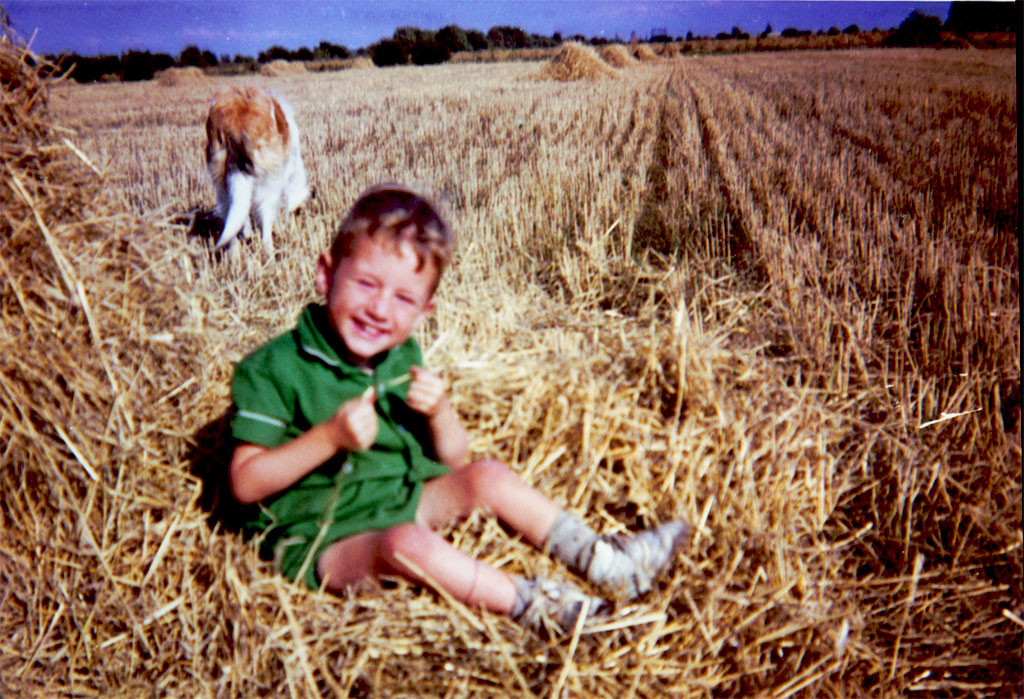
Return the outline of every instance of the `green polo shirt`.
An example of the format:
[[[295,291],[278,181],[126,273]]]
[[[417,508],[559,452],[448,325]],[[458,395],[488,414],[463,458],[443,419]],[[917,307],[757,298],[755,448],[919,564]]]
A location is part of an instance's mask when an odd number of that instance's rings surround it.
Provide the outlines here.
[[[391,491],[370,481],[393,482],[418,496],[417,483],[449,473],[448,467],[434,461],[427,420],[404,403],[409,382],[401,379],[414,366],[423,361],[418,344],[412,338],[378,358],[372,373],[350,364],[343,357],[339,339],[323,306],[314,304],[305,307],[294,330],[284,333],[244,358],[236,367],[231,387],[235,408],[231,424],[234,439],[270,448],[284,444],[331,417],[343,403],[361,395],[372,385],[377,391],[378,436],[373,446],[364,452],[340,453],[290,487],[261,501],[259,518],[248,525],[249,532],[265,531],[264,547],[278,552],[278,543],[285,537],[290,545],[298,537],[315,538],[316,556],[331,541],[323,542],[326,520],[335,520],[330,529],[333,540],[362,531],[390,526],[391,521],[384,511],[401,512],[400,518],[409,516],[410,503],[352,502],[357,490],[363,500]]]

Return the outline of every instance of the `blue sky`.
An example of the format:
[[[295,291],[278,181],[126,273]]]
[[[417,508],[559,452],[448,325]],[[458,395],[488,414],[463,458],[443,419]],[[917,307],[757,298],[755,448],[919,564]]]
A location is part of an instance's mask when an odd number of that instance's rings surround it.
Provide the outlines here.
[[[737,26],[754,35],[770,24],[777,32],[787,27],[815,30],[858,24],[862,29],[897,27],[915,8],[946,20],[950,2],[856,1],[664,0],[373,0],[88,0],[8,0],[3,4],[16,31],[27,41],[34,35],[32,50],[43,55],[69,50],[83,55],[116,54],[132,49],[177,54],[186,46],[195,45],[221,55],[254,55],[276,44],[292,50],[303,46],[313,48],[322,40],[356,49],[388,37],[401,25],[437,30],[448,23],[485,32],[494,25],[514,25],[532,33],[630,38],[632,31],[645,38],[655,28],[665,28],[671,36],[714,34]]]

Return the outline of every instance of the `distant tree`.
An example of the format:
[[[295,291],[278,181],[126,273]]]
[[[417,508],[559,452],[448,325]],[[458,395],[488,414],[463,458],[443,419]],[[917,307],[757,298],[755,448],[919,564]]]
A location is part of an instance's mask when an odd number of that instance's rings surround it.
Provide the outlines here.
[[[276,60],[290,60],[292,57],[292,52],[278,45],[274,45],[265,51],[258,53],[258,61],[261,63],[267,63]]]
[[[694,39],[694,35],[692,31],[693,30],[688,30],[687,34],[686,35],[686,41],[693,41]]]
[[[444,45],[434,39],[423,39],[413,44],[410,49],[409,55],[413,63],[417,65],[429,65],[442,63],[448,60],[451,54],[450,50]]]
[[[963,34],[970,32],[998,32],[1009,31],[1017,34],[1022,22],[1021,3],[983,0],[972,0],[968,2],[955,0],[951,4],[948,18],[945,24],[947,30]]]
[[[842,33],[840,29],[836,26],[832,26],[828,29],[827,34],[829,36],[838,36]]]
[[[203,65],[201,67],[215,66],[219,64],[219,60],[213,52],[205,49],[202,53],[202,61]]]
[[[177,59],[177,65],[184,67],[204,67],[203,53],[196,45],[190,45],[181,51]]]
[[[483,50],[491,47],[485,34],[477,30],[468,30],[466,34],[473,51]]]
[[[529,46],[535,48],[549,48],[559,45],[560,41],[557,41],[552,37],[540,34],[535,34],[531,33],[528,38],[529,40]],[[607,39],[601,38],[602,43],[608,43]]]
[[[351,56],[349,49],[342,45],[338,45],[322,40],[314,51],[314,57],[321,60],[326,59],[345,59]]]
[[[379,47],[379,51],[385,64],[395,65],[399,60],[399,54],[405,57],[402,62],[411,62],[418,65],[424,65],[442,63],[450,58],[452,51],[449,42],[457,43],[461,29],[451,24],[449,29],[441,35],[446,41],[441,41],[436,38],[440,32],[425,30],[410,26],[400,27],[394,31],[391,41],[399,45],[402,51],[389,44]]]
[[[101,55],[103,56],[93,57],[83,59],[90,68],[89,73],[91,74],[90,81],[100,81],[111,76],[118,76],[120,73],[120,58],[116,56]]]
[[[152,57],[154,67],[157,72],[173,67],[175,64],[174,58],[168,54],[164,53],[155,53]]]
[[[772,24],[768,23],[765,28],[757,37],[761,39],[764,39],[771,35],[773,31]]]
[[[107,75],[121,75],[121,64],[118,56],[110,55],[104,55],[89,57],[81,56],[77,54],[60,54],[54,61],[61,73],[71,70],[70,77],[80,83],[86,83],[95,82]]]
[[[375,65],[383,67],[386,66],[403,65],[409,62],[409,57],[404,43],[394,39],[384,39],[368,47],[368,52]]]
[[[559,31],[555,31],[552,36],[553,41],[557,44],[561,44],[563,42],[562,33]]]
[[[448,49],[449,53],[453,53],[461,51],[472,51],[473,47],[465,30],[457,25],[452,24],[441,28],[435,35],[435,40]]]
[[[736,39],[749,39],[750,35],[737,26],[733,26],[730,37]]]
[[[313,60],[314,56],[313,51],[305,47],[301,47],[292,53],[292,60],[307,61]]]
[[[410,26],[404,26],[396,29],[393,34],[392,39],[404,43],[407,47],[411,47],[412,45],[429,38],[433,38],[433,33],[422,30],[418,28]]]
[[[490,27],[487,36],[490,46],[497,48],[506,48],[511,49],[526,48],[530,45],[528,36],[521,28],[509,26],[499,26]]]
[[[135,81],[148,80],[152,79],[155,72],[152,62],[152,56],[149,52],[145,52],[134,50],[129,50],[120,57],[120,75],[122,80],[127,81]]]
[[[857,34],[861,33],[861,30],[857,24],[851,24],[844,29],[843,33],[848,35]]]
[[[914,9],[907,18],[901,24],[897,30],[887,37],[884,43],[888,46],[906,47],[921,46],[932,46],[940,43],[942,23],[938,17],[924,14]]]
[[[787,27],[781,32],[781,36],[787,38],[796,38],[801,37],[810,36],[811,34],[810,30],[802,30],[791,27]]]

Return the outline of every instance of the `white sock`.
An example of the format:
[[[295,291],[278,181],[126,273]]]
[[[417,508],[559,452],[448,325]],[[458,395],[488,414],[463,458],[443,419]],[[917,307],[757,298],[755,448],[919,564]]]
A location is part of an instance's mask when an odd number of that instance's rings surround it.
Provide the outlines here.
[[[608,610],[609,606],[604,600],[588,595],[577,587],[569,583],[560,583],[540,578],[525,579],[516,577],[514,580],[516,588],[516,597],[511,614],[512,618],[523,625],[536,630],[543,630],[545,619],[555,622],[561,632],[567,632],[574,628],[581,614],[586,613],[588,618],[603,614]]]
[[[692,531],[690,526],[681,520],[674,520],[629,536],[615,535],[597,535],[577,517],[564,512],[559,515],[548,539],[549,546],[553,556],[587,578],[591,583],[623,592],[627,599],[633,599],[650,590],[655,578],[667,567]]]
[[[598,535],[579,518],[562,510],[558,516],[547,539],[547,543],[552,556],[577,572],[584,573],[589,566],[595,544],[598,540]]]

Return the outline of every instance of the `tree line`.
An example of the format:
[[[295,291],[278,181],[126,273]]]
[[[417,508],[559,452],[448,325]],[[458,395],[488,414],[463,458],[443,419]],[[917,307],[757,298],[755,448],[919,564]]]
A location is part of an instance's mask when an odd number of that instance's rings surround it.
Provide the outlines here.
[[[205,69],[234,64],[242,69],[256,71],[261,64],[276,60],[311,61],[367,56],[378,66],[439,64],[448,61],[454,53],[502,49],[550,48],[567,41],[598,45],[623,42],[620,38],[586,37],[580,34],[564,37],[557,31],[551,36],[527,33],[519,27],[502,25],[491,27],[486,33],[452,24],[435,31],[406,26],[397,28],[391,37],[382,39],[367,47],[352,51],[343,45],[322,41],[314,49],[303,47],[294,50],[273,46],[254,57],[241,55],[219,57],[210,51],[189,45],[176,56],[132,49],[121,55],[84,56],[67,53],[46,58],[63,72],[73,69],[70,77],[80,82],[93,82],[104,79],[135,81],[152,79],[157,72],[173,67],[196,67]],[[957,0],[952,3],[947,21],[914,10],[902,24],[891,32],[885,43],[891,46],[918,46],[941,45],[943,30],[965,36],[969,32],[1016,31],[1021,22],[1020,2]],[[650,36],[650,42],[689,41],[715,39],[749,39],[751,35],[737,26],[730,32],[720,32],[715,37],[695,36],[692,31],[675,38],[663,33]],[[837,27],[819,31],[820,35],[859,34],[861,30],[855,23],[841,30]],[[812,32],[788,26],[779,33],[784,38],[811,36]],[[770,23],[757,37],[762,39],[774,33]]]

